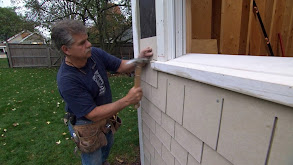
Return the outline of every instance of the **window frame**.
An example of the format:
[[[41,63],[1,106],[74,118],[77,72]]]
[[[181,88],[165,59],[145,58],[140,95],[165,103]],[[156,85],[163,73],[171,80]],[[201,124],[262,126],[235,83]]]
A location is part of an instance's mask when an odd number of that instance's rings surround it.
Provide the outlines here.
[[[213,54],[186,53],[186,23],[188,23],[186,19],[186,0],[181,1],[173,0],[156,0],[156,17],[157,61],[151,61],[151,68],[158,71],[188,79],[222,88],[236,92],[288,106],[293,107],[293,72],[291,73],[293,69],[293,58],[287,57],[269,57],[237,55]],[[139,25],[133,27],[139,29]],[[138,45],[138,39],[135,39]]]

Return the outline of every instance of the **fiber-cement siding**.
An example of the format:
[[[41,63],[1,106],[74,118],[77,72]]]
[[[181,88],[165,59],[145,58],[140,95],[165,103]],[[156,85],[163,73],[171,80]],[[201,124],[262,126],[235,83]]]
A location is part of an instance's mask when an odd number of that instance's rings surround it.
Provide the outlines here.
[[[293,164],[293,112],[292,108],[260,99],[201,83],[160,72],[155,73],[145,72],[143,74],[149,73],[157,76],[142,80],[142,86],[145,95],[142,100],[142,122],[144,150],[144,164],[157,165],[166,164],[174,165],[178,164],[183,165],[248,165],[246,164],[262,165],[266,162],[270,165],[280,164],[285,165]],[[151,84],[158,84],[155,87]]]
[[[291,107],[254,97],[206,84],[151,69],[148,64],[142,73],[142,86],[144,94],[141,104],[141,110],[144,163],[146,165],[249,165],[293,165],[293,108]],[[156,37],[140,40],[140,49],[150,45],[153,49],[153,53],[157,52]],[[153,59],[158,59],[155,53]]]

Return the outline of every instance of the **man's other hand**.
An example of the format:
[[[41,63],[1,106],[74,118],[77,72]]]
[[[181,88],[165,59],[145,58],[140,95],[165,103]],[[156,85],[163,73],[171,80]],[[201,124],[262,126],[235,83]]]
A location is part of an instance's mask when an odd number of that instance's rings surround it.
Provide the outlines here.
[[[140,52],[139,58],[149,58],[153,56],[152,48],[148,47],[144,49]]]

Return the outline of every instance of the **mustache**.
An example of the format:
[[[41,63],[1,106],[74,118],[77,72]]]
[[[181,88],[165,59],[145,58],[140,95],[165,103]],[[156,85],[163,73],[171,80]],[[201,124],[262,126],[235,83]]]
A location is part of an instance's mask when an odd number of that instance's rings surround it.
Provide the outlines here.
[[[86,53],[90,52],[91,50],[91,48],[87,49],[86,48]]]

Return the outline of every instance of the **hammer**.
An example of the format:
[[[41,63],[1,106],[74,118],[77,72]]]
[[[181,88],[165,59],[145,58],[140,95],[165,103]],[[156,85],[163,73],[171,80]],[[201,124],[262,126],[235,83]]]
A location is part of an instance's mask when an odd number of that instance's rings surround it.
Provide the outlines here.
[[[141,74],[142,68],[145,64],[149,62],[149,59],[145,58],[135,58],[133,59],[128,61],[127,64],[131,64],[134,63],[135,65],[135,74],[134,87],[136,87],[136,88],[141,86]],[[139,103],[135,105],[134,108],[136,109],[140,106]]]

